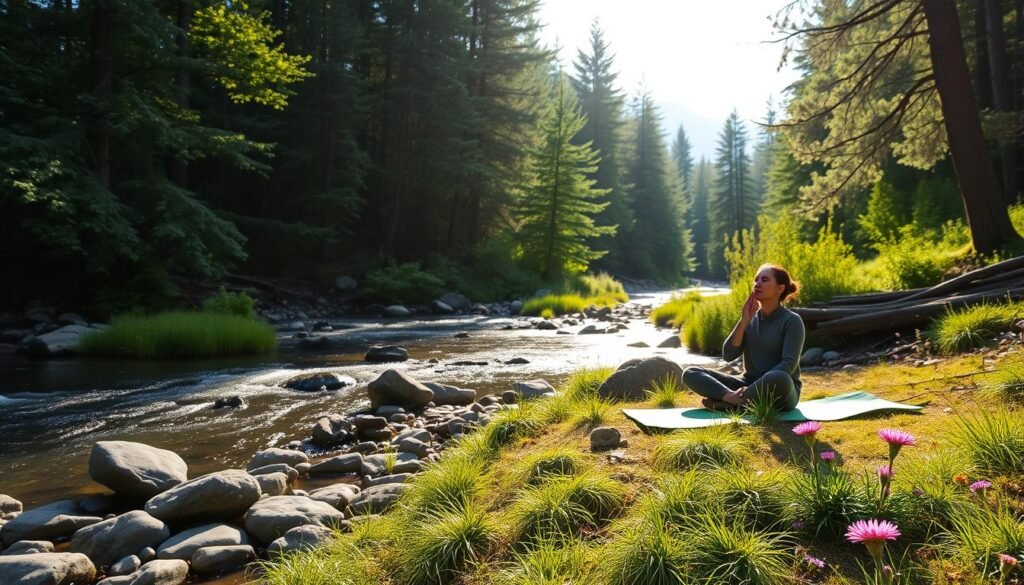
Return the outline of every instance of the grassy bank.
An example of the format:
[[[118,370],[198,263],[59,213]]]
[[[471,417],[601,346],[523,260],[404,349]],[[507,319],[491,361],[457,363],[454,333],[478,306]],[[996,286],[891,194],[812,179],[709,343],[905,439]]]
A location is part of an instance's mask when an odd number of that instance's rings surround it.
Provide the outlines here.
[[[588,583],[599,584],[654,583],[875,583],[875,568],[866,547],[843,538],[849,524],[864,518],[884,519],[897,525],[902,535],[886,543],[884,562],[895,568],[897,583],[995,583],[1000,570],[998,554],[1024,555],[1024,525],[1021,521],[1024,426],[1018,407],[987,391],[999,374],[981,370],[977,356],[945,359],[934,367],[880,366],[805,376],[805,400],[865,388],[885,398],[927,403],[921,414],[881,415],[825,424],[817,434],[813,464],[805,437],[794,435],[792,424],[770,422],[657,435],[644,434],[621,414],[620,405],[601,404],[593,390],[607,371],[582,373],[563,383],[564,394],[502,413],[493,423],[446,452],[441,461],[416,478],[398,507],[378,518],[359,521],[330,548],[296,554],[269,566],[263,582],[274,584],[361,583]],[[618,427],[630,445],[615,457],[589,452],[588,432],[598,424]],[[915,437],[893,460],[879,430],[896,428]],[[696,405],[693,396],[661,388],[646,402],[629,405],[653,407],[671,397],[677,404]],[[887,492],[881,488],[878,466],[889,466],[896,472]],[[826,450],[837,454],[831,465],[820,462],[817,455]]]
[[[81,342],[80,351],[88,356],[110,356],[144,358],[187,358],[266,353],[274,351],[276,347],[276,338],[274,330],[265,324],[247,317],[210,311],[198,312],[188,312],[180,311],[141,316],[125,316],[114,319],[108,330],[85,337]]]
[[[581,312],[588,306],[613,307],[628,300],[628,296],[621,284],[609,275],[601,273],[595,276],[586,275],[576,278],[562,286],[563,290],[539,297],[528,299],[521,310],[521,315],[549,317]]]

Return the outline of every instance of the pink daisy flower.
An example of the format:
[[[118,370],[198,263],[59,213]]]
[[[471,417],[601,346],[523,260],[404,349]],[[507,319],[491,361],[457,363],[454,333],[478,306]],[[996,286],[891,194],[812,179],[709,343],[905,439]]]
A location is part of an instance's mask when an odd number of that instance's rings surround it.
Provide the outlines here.
[[[1018,562],[1017,558],[1014,557],[1001,552],[998,556],[1001,564],[1012,566],[1017,564]]]
[[[881,429],[878,433],[879,437],[891,445],[906,446],[911,446],[915,445],[915,440],[913,436],[904,431],[896,429]]]
[[[821,460],[826,462],[830,462],[834,461],[836,457],[836,453],[833,451],[824,451],[819,454]]]
[[[980,480],[970,484],[969,488],[972,493],[981,490],[984,494],[984,491],[991,487],[991,482],[984,480]]]
[[[878,474],[880,478],[888,480],[892,479],[894,475],[894,472],[891,467],[887,465],[883,465],[878,468]]]
[[[815,421],[809,421],[797,425],[793,429],[793,433],[799,436],[814,435],[822,429],[822,423]]]
[[[897,525],[885,520],[858,520],[849,526],[845,536],[850,543],[862,543],[867,547],[869,552],[876,561],[880,561],[885,541],[890,540],[896,540],[901,534]]]

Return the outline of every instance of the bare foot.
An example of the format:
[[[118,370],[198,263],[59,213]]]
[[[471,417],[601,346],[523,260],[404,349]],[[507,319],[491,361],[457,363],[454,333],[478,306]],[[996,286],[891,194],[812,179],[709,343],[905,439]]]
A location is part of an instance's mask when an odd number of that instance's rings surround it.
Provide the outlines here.
[[[727,392],[723,395],[721,400],[732,406],[741,406],[745,401],[743,392],[746,388],[741,388],[740,390]]]
[[[711,410],[720,411],[730,411],[735,409],[735,406],[723,401],[709,398],[704,398],[701,402],[704,407]]]

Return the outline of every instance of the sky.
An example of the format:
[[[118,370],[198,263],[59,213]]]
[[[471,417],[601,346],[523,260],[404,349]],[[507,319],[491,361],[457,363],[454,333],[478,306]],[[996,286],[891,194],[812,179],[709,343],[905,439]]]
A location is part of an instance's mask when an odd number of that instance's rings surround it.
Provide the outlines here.
[[[541,41],[550,48],[559,47],[562,65],[571,73],[578,48],[589,48],[589,30],[596,16],[614,55],[619,86],[629,98],[645,87],[662,112],[667,144],[671,145],[676,129],[681,123],[695,149],[695,159],[705,156],[713,160],[718,135],[729,113],[735,108],[741,118],[747,120],[753,137],[758,129],[750,122],[763,120],[769,95],[778,105],[783,98],[784,89],[798,77],[791,67],[778,71],[783,46],[766,42],[776,37],[770,18],[789,0],[545,0],[538,15],[542,24]]]

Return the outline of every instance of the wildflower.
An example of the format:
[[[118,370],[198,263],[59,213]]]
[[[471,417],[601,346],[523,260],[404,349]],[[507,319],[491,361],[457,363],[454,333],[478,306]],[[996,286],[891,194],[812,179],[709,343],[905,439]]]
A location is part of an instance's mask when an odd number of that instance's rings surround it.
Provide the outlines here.
[[[819,432],[822,428],[821,423],[816,421],[810,421],[799,424],[793,428],[793,433],[799,436],[804,436],[808,441],[813,441],[817,432]]]
[[[904,431],[896,429],[881,429],[878,433],[879,437],[889,444],[890,454],[890,462],[896,455],[903,446],[911,446],[915,445],[915,440],[913,436]]]
[[[822,461],[830,463],[835,460],[837,454],[833,451],[824,451],[819,454]]]
[[[953,476],[953,482],[962,485],[966,485],[969,480],[969,476],[964,473],[959,473]]]
[[[901,535],[898,526],[888,521],[870,519],[872,520],[859,520],[850,525],[845,536],[850,543],[863,543],[877,563],[881,562],[884,543],[888,540],[894,540]]]
[[[820,559],[806,553],[803,557],[803,561],[810,567],[814,567],[818,569],[825,569],[825,562],[821,559]]]
[[[895,575],[893,570],[891,566],[887,565],[883,565],[881,572],[882,574],[882,583],[885,585],[891,585],[892,582]]]
[[[1000,563],[1000,572],[1002,580],[1005,582],[1009,574],[1017,564],[1018,562],[1017,558],[1001,552],[998,556]]]
[[[883,481],[887,482],[893,478],[894,472],[891,467],[887,465],[883,465],[878,468],[878,475]]]
[[[798,520],[793,521],[791,528],[794,530],[803,530],[806,526],[805,522],[802,522],[804,521],[798,519]]]
[[[969,488],[972,493],[976,492],[981,491],[983,495],[987,489],[991,487],[991,482],[984,480],[980,480],[970,484]]]

